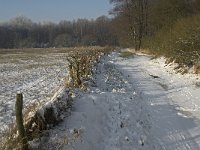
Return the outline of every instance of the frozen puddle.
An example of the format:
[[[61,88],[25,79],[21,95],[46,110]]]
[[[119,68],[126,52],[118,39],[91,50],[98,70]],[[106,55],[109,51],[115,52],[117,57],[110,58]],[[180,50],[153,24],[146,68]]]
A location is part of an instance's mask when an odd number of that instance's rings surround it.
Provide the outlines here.
[[[189,113],[185,113],[177,109],[184,106],[179,106],[176,101],[175,97],[179,95],[179,91],[181,91],[183,96],[185,94],[180,87],[176,92],[176,86],[169,83],[165,75],[164,71],[157,67],[157,71],[150,72],[154,66],[148,67],[148,64],[152,63],[153,64],[149,58],[145,56],[135,56],[135,58],[129,59],[120,58],[116,52],[101,61],[98,67],[98,72],[96,76],[96,86],[91,88],[90,92],[80,94],[80,95],[75,98],[73,109],[70,116],[61,124],[53,130],[50,130],[50,136],[44,137],[42,138],[42,142],[35,142],[34,144],[37,149],[55,149],[57,148],[71,150],[77,149],[78,150],[196,150],[200,149],[200,122],[196,117],[188,116]],[[173,88],[174,91],[172,96],[169,91]],[[173,78],[173,83],[176,81],[174,76]],[[181,101],[186,101],[188,97],[187,97]],[[162,77],[159,71],[162,71]],[[154,78],[155,76],[159,76],[159,78]],[[161,82],[163,86],[157,83]],[[154,77],[150,76],[149,74],[153,75]],[[192,104],[187,107],[193,106]],[[167,89],[162,87],[168,87]],[[199,95],[193,95],[198,97]]]

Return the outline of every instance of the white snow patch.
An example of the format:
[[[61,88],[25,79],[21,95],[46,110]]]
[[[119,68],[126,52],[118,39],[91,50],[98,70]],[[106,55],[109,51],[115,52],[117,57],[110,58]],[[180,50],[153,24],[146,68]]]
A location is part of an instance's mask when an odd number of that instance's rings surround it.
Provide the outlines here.
[[[33,53],[35,54],[23,53],[19,53],[15,54],[1,54],[0,67],[1,74],[0,75],[0,131],[4,130],[8,125],[14,121],[15,116],[15,112],[14,108],[15,106],[16,92],[22,92],[24,97],[24,108],[26,109],[30,104],[35,103],[44,103],[51,100],[51,98],[56,91],[62,86],[64,85],[64,81],[67,74],[67,53],[57,53],[39,54]]]
[[[50,131],[50,136],[47,140],[43,140],[38,147],[38,149],[52,149],[59,145],[61,149],[102,150],[190,150],[195,150],[200,149],[200,122],[197,118],[200,116],[199,111],[200,102],[198,101],[200,97],[200,88],[195,87],[194,84],[200,77],[191,74],[181,75],[175,73],[172,66],[165,66],[164,58],[151,60],[149,56],[139,55],[129,59],[120,58],[118,53],[113,53],[101,60],[95,77],[96,87],[91,87],[91,91],[84,93],[80,93],[75,98],[74,105],[71,116],[65,119],[63,123],[58,127]],[[82,132],[78,131],[83,128]]]

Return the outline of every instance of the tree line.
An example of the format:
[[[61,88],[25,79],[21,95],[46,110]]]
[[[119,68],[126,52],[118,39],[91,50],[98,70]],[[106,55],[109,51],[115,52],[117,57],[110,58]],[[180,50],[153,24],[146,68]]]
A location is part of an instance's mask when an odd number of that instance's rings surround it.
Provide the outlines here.
[[[62,47],[85,46],[89,46],[98,45],[102,46],[109,45],[117,45],[118,43],[117,37],[112,31],[111,22],[112,20],[105,16],[101,16],[94,20],[82,19],[78,19],[74,21],[61,21],[57,24],[51,22],[35,23],[29,19],[23,16],[20,16],[13,19],[6,23],[0,24],[0,48],[32,48],[55,47]]]
[[[31,48],[54,47],[90,46],[97,45],[103,46],[107,45],[112,46],[133,47],[137,50],[142,49],[147,49],[157,55],[163,55],[180,64],[191,66],[195,64],[200,64],[200,0],[109,0],[113,7],[113,9],[109,12],[114,16],[110,18],[102,16],[94,20],[80,19],[73,21],[61,21],[57,24],[52,22],[40,23],[35,23],[25,17],[17,17],[6,23],[0,24],[0,48]]]
[[[177,62],[189,66],[199,63],[200,65],[200,4],[200,0],[109,0],[114,6],[110,13],[114,16],[113,22],[113,26],[117,34],[119,41],[119,45],[126,47],[133,47],[137,50],[142,49],[148,49],[152,52],[158,55],[164,55],[171,58]]]

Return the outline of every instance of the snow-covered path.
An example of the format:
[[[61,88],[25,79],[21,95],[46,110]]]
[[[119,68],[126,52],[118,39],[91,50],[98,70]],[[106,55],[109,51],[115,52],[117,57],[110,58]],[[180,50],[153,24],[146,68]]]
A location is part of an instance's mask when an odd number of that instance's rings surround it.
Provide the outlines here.
[[[168,93],[163,85],[169,86],[170,83],[165,83],[163,84],[161,78],[158,83],[150,74],[159,74],[156,72],[149,72],[149,67],[148,69],[141,65],[139,59],[144,56],[135,56],[135,58],[116,62],[118,64],[118,68],[122,68],[119,70],[123,70],[125,76],[129,76],[129,82],[135,86],[137,92],[141,93],[142,100],[144,100],[148,106],[148,113],[150,113],[152,126],[151,131],[161,146],[161,149],[172,150],[200,150],[200,121],[192,117],[189,112],[185,113],[177,110],[178,105],[174,105],[173,101],[177,101],[170,96],[170,93]],[[189,100],[191,101],[196,95],[192,98],[192,94]],[[179,95],[178,90],[177,93],[175,92],[176,97]],[[152,66],[148,66],[152,69]],[[187,100],[187,97],[184,98]],[[200,94],[199,97],[200,99]]]
[[[127,59],[120,58],[116,52],[105,58],[98,66],[98,72],[96,76],[96,85],[92,87],[90,92],[82,94],[75,98],[72,114],[61,124],[53,130],[50,131],[50,138],[44,139],[42,144],[40,145],[40,149],[52,149],[57,148],[73,150],[145,150],[196,150],[200,149],[200,121],[187,113],[179,112],[173,102],[172,97],[169,96],[164,85],[162,84],[158,84],[148,71],[141,64],[139,60],[144,56],[135,56],[135,58]]]

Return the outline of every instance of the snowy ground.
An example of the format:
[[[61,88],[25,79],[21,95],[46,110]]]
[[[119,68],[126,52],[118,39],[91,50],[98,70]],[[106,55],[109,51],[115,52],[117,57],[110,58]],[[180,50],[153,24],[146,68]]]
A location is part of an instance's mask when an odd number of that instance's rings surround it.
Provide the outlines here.
[[[179,73],[177,74],[175,70],[172,68],[176,67],[176,64],[165,65],[165,61],[166,61],[163,57],[149,61],[149,58],[143,57],[142,56],[138,58],[143,61],[138,62],[141,67],[142,65],[141,69],[147,74],[157,76],[160,78],[155,79],[154,82],[159,85],[166,91],[165,93],[170,100],[170,103],[175,106],[176,106],[176,109],[180,111],[179,114],[181,114],[185,115],[189,117],[195,117],[199,119],[200,119],[200,76],[190,73],[182,75]]]
[[[151,131],[158,141],[161,146],[161,149],[178,150],[191,150],[189,149],[195,150],[200,149],[199,145],[200,143],[200,132],[199,109],[197,109],[199,105],[200,93],[200,88],[195,84],[199,82],[198,76],[190,74],[184,75],[176,74],[173,69],[173,65],[169,66],[164,65],[165,60],[162,58],[152,60],[148,57],[139,55],[133,59],[129,59],[116,62],[117,66],[122,69],[125,75],[129,75],[131,83],[135,85],[137,90],[141,95],[142,99],[145,100],[148,106],[148,112],[151,117],[152,126]]]
[[[9,52],[7,53],[0,54],[0,113],[0,124],[1,130],[3,129],[12,121],[15,114],[14,113],[15,97],[17,92],[20,91],[24,93],[24,99],[25,107],[31,103],[36,102],[48,101],[54,94],[63,83],[64,77],[66,77],[67,71],[67,63],[66,59],[67,55],[66,53],[50,53],[46,54],[38,52],[36,53],[30,53],[22,52],[18,53],[14,52]]]
[[[172,66],[165,66],[163,58],[151,60],[150,57],[138,55],[133,58],[120,58],[118,53],[114,53],[103,59],[98,67],[98,71],[95,78],[96,84],[89,92],[80,94],[75,99],[73,109],[70,116],[62,123],[50,132],[48,136],[44,136],[35,146],[40,149],[58,149],[81,150],[163,150],[196,150],[200,149],[200,134],[199,107],[198,99],[200,99],[200,89],[198,85],[198,77],[193,75],[188,75],[182,76],[173,72]]]

